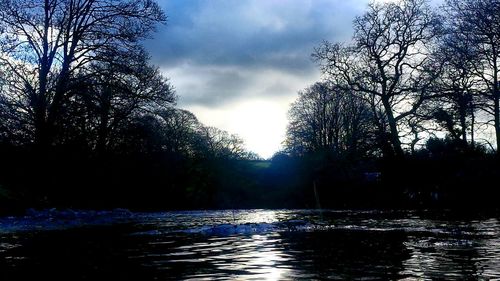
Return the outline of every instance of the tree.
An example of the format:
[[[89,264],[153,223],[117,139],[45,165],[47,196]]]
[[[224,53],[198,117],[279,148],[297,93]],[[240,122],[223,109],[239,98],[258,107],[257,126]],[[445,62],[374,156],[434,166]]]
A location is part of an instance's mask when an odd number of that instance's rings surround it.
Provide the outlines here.
[[[201,137],[199,133],[202,129],[203,125],[198,121],[194,114],[188,111],[174,108],[165,108],[156,113],[162,121],[162,127],[165,150],[172,153],[179,153],[191,157],[199,157],[203,152],[198,149],[197,143]]]
[[[440,69],[438,77],[434,82],[434,89],[437,98],[434,101],[432,117],[437,120],[440,125],[445,128],[449,135],[453,140],[461,142],[463,146],[467,146],[469,141],[474,145],[474,135],[475,115],[476,109],[481,106],[478,93],[480,82],[474,72],[475,57],[477,56],[477,51],[475,47],[471,45],[471,42],[454,31],[455,27],[449,22],[446,26],[446,31],[440,39],[435,52],[433,54],[433,58]]]
[[[427,90],[434,78],[429,70],[428,58],[433,42],[437,35],[439,23],[435,15],[424,0],[404,0],[398,2],[382,3],[371,3],[366,13],[362,16],[356,18],[354,22],[354,30],[353,43],[349,45],[335,44],[327,42],[315,50],[314,57],[320,64],[322,72],[337,84],[358,95],[369,103],[375,120],[377,120],[381,135],[387,135],[392,151],[397,156],[404,155],[401,139],[401,131],[406,119],[413,115],[430,96]]]
[[[238,135],[231,134],[226,131],[214,127],[206,126],[202,126],[199,133],[204,146],[203,150],[208,158],[235,159],[241,159],[249,155],[244,146],[244,142]]]
[[[133,55],[142,50],[137,43],[141,38],[148,36],[158,22],[165,22],[165,16],[157,4],[151,0],[87,0],[83,1],[71,0],[1,0],[0,5],[0,28],[2,32],[0,39],[0,61],[11,74],[11,84],[6,103],[16,107],[16,111],[29,116],[30,127],[33,131],[32,141],[39,147],[44,148],[53,144],[55,124],[60,120],[62,109],[65,103],[72,98],[73,88],[78,85],[78,81],[86,78],[85,72],[92,63],[109,59],[109,53]]]
[[[243,140],[238,136],[217,128],[203,125],[197,119],[191,112],[173,107],[166,107],[140,116],[127,124],[120,136],[125,139],[119,140],[116,144],[124,153],[129,152],[136,152],[148,154],[162,154],[175,155],[190,159],[205,160],[230,160],[253,159],[258,158],[255,154],[246,150]]]
[[[500,1],[496,0],[447,0],[445,10],[451,31],[459,40],[456,45],[467,44],[469,48],[475,51],[474,56],[472,60],[471,69],[481,82],[482,85],[475,86],[489,102],[482,109],[492,116],[492,121],[495,133],[497,150],[497,154],[500,153],[500,111],[500,25]]]
[[[287,149],[299,155],[304,153],[323,150],[332,152],[339,155],[343,155],[347,154],[351,156],[361,154],[366,147],[362,147],[367,143],[371,123],[368,106],[361,99],[337,87],[333,87],[327,83],[316,83],[305,90],[299,92],[299,96],[296,101],[292,103],[289,113],[289,124],[287,130],[287,137],[285,142]]]
[[[89,123],[95,137],[95,148],[99,153],[103,153],[109,145],[117,140],[118,136],[131,121],[141,115],[155,112],[172,105],[176,98],[173,88],[167,79],[162,76],[158,69],[148,65],[146,53],[141,53],[137,56],[125,58],[114,56],[107,61],[94,63],[90,71],[92,75],[79,85],[81,93],[74,95],[81,98],[83,104],[77,107],[87,108]],[[71,113],[67,118],[78,117],[79,113]]]

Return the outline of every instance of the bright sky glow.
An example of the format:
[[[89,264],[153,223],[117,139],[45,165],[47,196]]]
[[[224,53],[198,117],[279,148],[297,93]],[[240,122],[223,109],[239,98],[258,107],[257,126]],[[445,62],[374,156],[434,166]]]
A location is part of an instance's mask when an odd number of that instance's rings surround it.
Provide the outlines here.
[[[179,106],[193,112],[203,124],[213,126],[238,135],[245,140],[246,147],[264,158],[268,158],[281,149],[284,140],[287,123],[287,113],[289,106],[296,97],[298,91],[319,79],[319,72],[292,74],[274,70],[265,70],[258,72],[247,69],[235,69],[231,67],[203,67],[186,64],[172,69],[163,69],[162,71],[169,74],[179,94]]]
[[[237,134],[245,140],[248,149],[266,159],[279,150],[284,139],[287,122],[287,113],[290,103],[297,97],[297,93],[320,79],[319,71],[311,58],[311,52],[324,40],[344,42],[352,36],[352,20],[365,11],[368,0],[237,0],[171,0],[159,1],[168,16],[168,24],[160,28],[154,38],[146,42],[146,47],[152,56],[152,63],[158,65],[175,87],[179,97],[178,106],[193,112],[202,123]]]
[[[244,139],[248,148],[257,153],[262,157],[267,158],[271,157],[275,152],[281,149],[281,144],[284,139],[287,122],[287,107],[282,105],[291,103],[289,96],[285,98],[272,100],[258,99],[230,104],[225,107],[219,108],[213,108],[196,106],[187,108],[191,111],[195,112],[198,118],[202,123],[212,125],[219,128],[223,128],[228,131],[236,134]]]

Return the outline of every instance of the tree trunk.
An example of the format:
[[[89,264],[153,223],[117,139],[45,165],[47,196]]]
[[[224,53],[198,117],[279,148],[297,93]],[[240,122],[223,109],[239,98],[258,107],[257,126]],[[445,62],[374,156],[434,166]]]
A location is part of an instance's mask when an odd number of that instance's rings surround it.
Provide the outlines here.
[[[460,101],[459,110],[460,128],[461,140],[465,148],[466,146],[467,148],[467,126],[466,122],[467,116],[467,103]]]
[[[44,105],[40,104],[35,107],[34,112],[34,131],[35,129],[34,143],[37,150],[42,151],[47,149],[50,144],[48,128],[46,120],[46,110]],[[42,103],[40,100],[38,103]]]
[[[396,121],[393,114],[392,109],[389,102],[387,98],[383,98],[382,101],[389,125],[390,132],[389,133],[390,140],[392,147],[394,151],[394,155],[399,158],[404,156],[404,152],[402,148],[401,142],[399,138],[399,134]]]
[[[496,93],[494,97],[494,124],[496,140],[496,146],[497,146],[496,150],[497,156],[500,156],[500,109],[500,101],[498,95],[498,93]]]
[[[98,154],[101,155],[105,154],[106,150],[106,146],[108,137],[108,117],[106,113],[105,115],[101,116],[100,124],[99,124],[97,140],[96,149]]]
[[[493,61],[493,88],[494,110],[494,123],[496,139],[496,146],[497,146],[496,150],[497,156],[500,156],[500,95],[499,88],[498,73],[497,60],[497,56],[494,56]]]
[[[51,64],[49,61],[49,54],[48,35],[50,24],[48,14],[50,9],[49,0],[44,0],[44,7],[45,14],[44,23],[44,27],[42,47],[40,63],[40,67],[38,73],[39,88],[37,93],[34,93],[33,102],[35,139],[34,140],[36,148],[39,152],[43,152],[47,150],[51,143],[50,134],[51,136],[50,127],[47,119],[48,115],[47,113],[48,105],[47,88],[48,80]]]
[[[49,127],[47,121],[47,89],[48,69],[46,65],[42,64],[39,73],[39,88],[38,92],[34,93],[33,101],[34,122],[35,138],[34,142],[38,150],[45,150],[50,144],[50,138]]]
[[[106,150],[107,141],[109,136],[108,137],[109,114],[111,107],[110,103],[111,95],[110,91],[107,87],[102,94],[100,109],[100,121],[98,129],[97,144],[96,148],[99,155],[103,155]]]
[[[475,146],[475,117],[474,104],[471,102],[470,108],[471,112],[470,111],[471,119],[471,133],[470,137],[471,143],[470,145],[474,150]]]

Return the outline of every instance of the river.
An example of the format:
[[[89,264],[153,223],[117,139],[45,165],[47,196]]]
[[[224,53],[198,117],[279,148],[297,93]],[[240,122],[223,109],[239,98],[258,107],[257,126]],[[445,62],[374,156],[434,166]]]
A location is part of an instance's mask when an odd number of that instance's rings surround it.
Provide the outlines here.
[[[458,215],[451,212],[410,211],[258,210],[195,211],[181,212],[133,213],[126,210],[102,211],[60,211],[54,210],[36,211],[30,210],[25,217],[0,217],[0,280],[202,280],[367,280],[500,279],[500,223],[497,215]]]

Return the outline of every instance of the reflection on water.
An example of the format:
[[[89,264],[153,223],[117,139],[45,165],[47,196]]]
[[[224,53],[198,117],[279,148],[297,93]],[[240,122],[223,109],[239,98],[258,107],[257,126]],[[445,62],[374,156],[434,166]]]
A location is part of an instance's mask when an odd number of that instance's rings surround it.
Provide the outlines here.
[[[422,278],[435,278],[458,279],[478,277],[498,278],[500,275],[500,239],[499,224],[497,219],[488,219],[483,221],[473,221],[466,223],[455,224],[455,229],[452,236],[441,235],[444,237],[426,237],[410,235],[408,240],[412,242],[404,243],[412,252],[411,258],[403,261],[406,269],[403,273]]]
[[[500,224],[497,216],[458,218],[450,213],[370,211],[324,211],[320,213],[313,210],[264,210],[146,213],[129,213],[122,210],[118,212],[78,212],[64,213],[56,211],[37,213],[21,218],[0,218],[0,280],[27,280],[31,279],[70,280],[222,280],[364,279],[395,280],[447,279],[451,280],[500,278]]]

